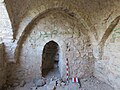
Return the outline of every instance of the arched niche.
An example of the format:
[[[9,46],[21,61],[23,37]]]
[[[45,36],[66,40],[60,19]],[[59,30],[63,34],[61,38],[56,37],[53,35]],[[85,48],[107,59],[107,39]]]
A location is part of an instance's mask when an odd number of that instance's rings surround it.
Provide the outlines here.
[[[59,68],[62,68],[59,66],[60,56],[60,47],[59,46],[55,41],[51,40],[52,41],[47,42],[44,47],[43,49],[42,58],[42,66],[41,71],[42,69],[42,76],[44,77],[48,75],[50,71],[51,72],[55,75],[54,76],[58,75],[56,76],[60,76],[60,73]]]

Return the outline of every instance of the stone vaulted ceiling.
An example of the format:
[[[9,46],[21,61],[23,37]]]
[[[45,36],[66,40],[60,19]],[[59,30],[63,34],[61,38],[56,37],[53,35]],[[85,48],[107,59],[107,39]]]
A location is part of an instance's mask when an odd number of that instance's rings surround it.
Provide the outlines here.
[[[84,21],[83,23],[85,24],[86,28],[90,29],[95,30],[96,26],[97,28],[97,23],[98,23],[105,20],[109,19],[109,17],[114,15],[114,16],[113,18],[118,16],[120,7],[120,0],[5,0],[5,3],[12,23],[14,35],[13,35],[15,40],[17,33],[18,28],[19,30],[19,26],[21,22],[28,14],[29,12],[30,14],[32,13],[31,17],[34,18],[38,13],[42,13],[41,12],[51,8],[56,8],[60,7],[67,11],[68,10],[72,13],[70,14],[75,14],[78,18],[80,17],[85,20]],[[118,14],[115,15],[113,14],[118,12]]]

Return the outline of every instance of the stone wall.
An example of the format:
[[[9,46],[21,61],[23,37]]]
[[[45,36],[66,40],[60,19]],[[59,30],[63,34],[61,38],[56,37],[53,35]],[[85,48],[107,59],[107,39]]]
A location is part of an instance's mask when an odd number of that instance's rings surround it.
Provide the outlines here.
[[[41,66],[43,73],[44,71],[44,69],[48,69],[49,70],[54,68],[54,65],[55,61],[59,60],[59,56],[57,59],[56,57],[58,53],[59,55],[58,51],[59,53],[59,47],[57,43],[53,41],[51,41],[47,43],[46,44],[44,47],[42,54],[42,68]]]
[[[104,48],[103,46],[102,58],[100,59],[96,59],[95,64],[95,70],[94,75],[101,80],[107,83],[113,87],[116,89],[114,90],[120,90],[119,81],[120,83],[120,59],[119,61],[120,57],[120,46],[119,48],[120,44],[120,32],[119,30],[120,24],[119,22],[115,28],[114,28],[112,33],[110,35],[106,42]]]
[[[1,1],[3,0],[0,0],[0,89],[2,86],[6,81],[6,67],[5,58],[6,60],[5,55],[5,45],[6,43],[6,47],[10,45],[10,42],[12,38],[12,30],[10,20],[5,6],[3,2]],[[7,51],[8,53],[10,49],[7,49]],[[4,44],[1,43],[5,42],[4,43]]]
[[[0,43],[4,42],[6,49],[7,54],[6,52],[7,57],[7,61],[9,58],[10,62],[12,58],[13,60],[13,55],[11,54],[15,53],[13,51],[13,46],[14,48],[12,37],[13,39],[13,33],[10,19],[8,15],[7,8],[6,10],[5,3],[0,1]]]
[[[11,23],[9,18],[8,13],[4,4],[5,3],[0,2],[0,14],[1,12],[0,17],[0,41],[6,42],[6,40],[12,39],[12,30]]]
[[[4,85],[6,81],[6,67],[4,55],[5,54],[4,49],[4,44],[0,44],[0,90],[3,84]]]
[[[69,63],[69,74],[70,78],[73,76],[77,76],[81,78],[92,75],[93,71],[93,61],[92,48],[88,35],[84,35],[82,32],[82,24],[80,28],[79,26],[80,24],[77,25],[77,22],[66,16],[67,15],[60,12],[53,12],[49,14],[48,14],[43,18],[33,24],[34,27],[25,32],[25,36],[23,40],[22,41],[23,43],[18,43],[21,44],[22,48],[19,49],[20,55],[20,57],[17,62],[19,62],[19,66],[18,64],[17,68],[14,68],[14,72],[12,72],[13,76],[18,79],[21,80],[32,80],[37,77],[39,77],[41,76],[42,64],[42,55],[45,44],[52,40],[56,42],[59,45],[60,49],[59,69],[60,69],[61,76],[63,79],[66,78],[66,59],[68,59]],[[20,47],[19,45],[18,49]]]
[[[116,17],[120,15],[120,0],[21,0],[5,0],[12,24],[14,30],[12,31],[11,23],[8,16],[6,9],[3,2],[0,2],[0,12],[3,14],[0,14],[0,42],[4,42],[6,47],[7,59],[9,63],[8,67],[10,74],[9,81],[16,80],[20,80],[27,79],[41,76],[42,55],[45,44],[52,40],[56,42],[60,47],[60,68],[61,76],[65,78],[65,61],[68,57],[70,68],[70,77],[76,75],[82,78],[84,76],[92,75],[94,70],[94,77],[95,75],[98,79],[102,80],[115,88],[119,90],[119,78],[120,80],[119,65],[119,23],[116,27],[113,21],[112,25],[111,23]],[[12,33],[15,39],[13,42]],[[95,64],[93,63],[95,59]],[[92,51],[93,48],[93,53]],[[93,57],[94,54],[94,59]]]

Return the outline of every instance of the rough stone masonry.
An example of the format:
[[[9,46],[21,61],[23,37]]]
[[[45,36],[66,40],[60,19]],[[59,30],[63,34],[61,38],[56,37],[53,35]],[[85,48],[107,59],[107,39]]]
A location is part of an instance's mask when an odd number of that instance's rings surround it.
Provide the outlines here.
[[[120,78],[120,20],[120,0],[16,0],[0,0],[0,43],[4,43],[4,47],[0,45],[0,79],[6,81],[6,84],[11,85],[11,83],[20,83],[24,81],[29,82],[36,78],[42,78],[43,61],[43,56],[44,49],[47,43],[53,41],[58,44],[59,50],[59,61],[58,63],[60,75],[62,79],[66,78],[65,60],[68,59],[69,65],[69,78],[73,78],[71,77],[75,76],[80,78],[84,78],[90,76],[94,76],[100,80],[110,85],[116,90],[120,90],[120,84],[119,86]],[[6,79],[3,79],[3,76],[6,76]],[[2,52],[4,48],[5,53]],[[2,84],[0,81],[0,87]],[[5,71],[7,72],[5,75]]]

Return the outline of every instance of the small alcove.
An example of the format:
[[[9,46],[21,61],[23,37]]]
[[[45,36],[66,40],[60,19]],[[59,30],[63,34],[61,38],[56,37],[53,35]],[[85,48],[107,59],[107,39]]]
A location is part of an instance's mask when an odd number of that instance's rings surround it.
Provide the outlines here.
[[[50,76],[51,75],[56,76],[60,76],[59,67],[59,45],[54,41],[49,41],[49,42],[45,44],[42,55],[42,76],[45,77],[49,75]]]

